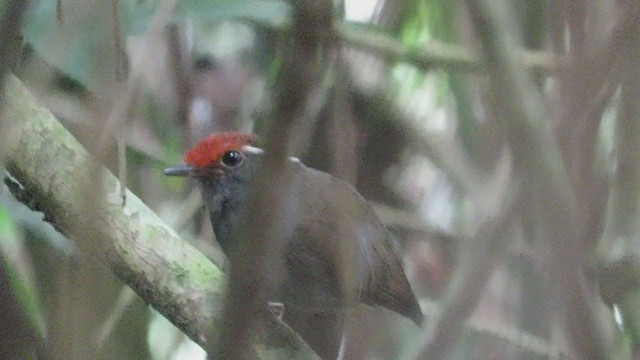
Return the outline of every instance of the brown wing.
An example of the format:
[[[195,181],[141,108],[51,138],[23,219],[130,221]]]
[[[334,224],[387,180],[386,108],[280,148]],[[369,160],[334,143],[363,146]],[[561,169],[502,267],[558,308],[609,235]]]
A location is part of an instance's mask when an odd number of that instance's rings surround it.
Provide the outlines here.
[[[303,204],[299,204],[298,213],[304,215],[298,220],[305,226],[295,229],[297,240],[306,243],[303,252],[309,256],[308,265],[315,264],[332,276],[334,281],[331,285],[335,291],[340,290],[338,271],[341,262],[339,258],[342,241],[349,241],[353,246],[352,264],[355,271],[357,286],[354,292],[361,301],[370,305],[382,306],[410,319],[419,325],[422,321],[422,313],[405,274],[395,239],[381,223],[366,200],[350,185],[326,173],[311,169],[299,164],[296,171],[313,173],[313,182],[303,180],[309,177],[297,177],[298,182],[295,188],[303,191],[307,201]],[[340,230],[348,231],[348,234],[340,233]]]
[[[367,304],[381,306],[400,314],[410,319],[419,326],[423,323],[423,315],[419,305],[413,293],[399,258],[395,257],[387,257],[381,260],[380,264],[369,287],[362,295],[362,301]]]
[[[281,294],[285,306],[284,321],[294,330],[324,359],[336,359],[338,355],[343,333],[343,310],[339,285],[335,268],[330,260],[326,258],[326,253],[317,247],[318,243],[317,239],[311,238],[307,228],[299,227],[294,233],[296,238],[288,242],[285,252],[285,278],[282,285]]]

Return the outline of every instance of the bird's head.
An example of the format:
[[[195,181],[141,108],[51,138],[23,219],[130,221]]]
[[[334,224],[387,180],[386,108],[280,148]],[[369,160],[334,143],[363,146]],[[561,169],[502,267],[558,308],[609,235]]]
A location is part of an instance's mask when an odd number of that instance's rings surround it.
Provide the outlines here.
[[[234,132],[214,133],[203,140],[185,154],[184,163],[165,169],[164,174],[170,176],[189,176],[195,178],[203,183],[217,183],[248,175],[247,168],[249,163],[253,163],[252,158],[258,157],[262,150],[251,145],[256,141],[255,135]]]
[[[213,134],[203,140],[185,154],[184,163],[165,169],[164,174],[170,176],[179,176],[195,178],[201,184],[203,200],[210,212],[210,218],[218,241],[225,251],[231,249],[233,241],[231,237],[232,229],[239,221],[247,204],[249,185],[255,177],[260,161],[262,150],[251,145],[257,140],[254,135],[232,132]]]

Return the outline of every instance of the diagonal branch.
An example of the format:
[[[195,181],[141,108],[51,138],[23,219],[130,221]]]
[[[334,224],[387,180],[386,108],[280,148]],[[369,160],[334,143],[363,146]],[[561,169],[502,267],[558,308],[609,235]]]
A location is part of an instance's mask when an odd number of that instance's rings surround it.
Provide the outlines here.
[[[5,85],[6,149],[6,166],[37,202],[37,206],[56,227],[104,263],[125,283],[193,340],[203,346],[207,346],[206,330],[211,326],[219,332],[221,320],[219,309],[224,295],[224,277],[222,272],[200,253],[183,240],[134,195],[128,192],[128,202],[124,207],[119,196],[117,180],[102,167],[97,167],[86,151],[63,127],[48,110],[40,106],[16,78],[10,75]],[[274,325],[272,329],[259,333],[255,348],[261,359],[318,359],[292,331],[284,331],[281,325]],[[87,182],[94,177],[86,170],[93,168],[102,172],[105,191],[96,194],[105,193],[106,197],[84,194],[95,206],[95,217],[88,222],[77,199],[77,189],[89,188]]]

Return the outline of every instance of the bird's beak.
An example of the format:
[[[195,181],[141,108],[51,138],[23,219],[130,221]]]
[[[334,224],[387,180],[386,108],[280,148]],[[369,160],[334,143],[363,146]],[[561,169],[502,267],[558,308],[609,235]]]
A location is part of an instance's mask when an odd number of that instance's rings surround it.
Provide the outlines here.
[[[164,171],[164,175],[169,176],[180,176],[184,177],[189,176],[195,173],[196,169],[196,168],[190,165],[186,164],[180,164],[175,166],[167,168]]]

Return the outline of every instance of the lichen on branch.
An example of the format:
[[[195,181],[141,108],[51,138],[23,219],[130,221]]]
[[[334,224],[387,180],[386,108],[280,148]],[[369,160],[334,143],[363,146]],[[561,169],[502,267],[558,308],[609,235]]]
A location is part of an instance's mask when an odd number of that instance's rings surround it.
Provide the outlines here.
[[[132,288],[145,302],[151,305],[202,347],[207,345],[206,335],[212,326],[214,336],[219,330],[221,304],[225,289],[225,275],[203,255],[182,239],[131,192],[127,194],[127,202],[123,205],[119,196],[117,179],[95,161],[75,138],[67,131],[47,109],[39,104],[15,76],[8,76],[5,85],[5,95],[2,115],[6,121],[2,141],[6,167],[33,197],[39,209],[54,226],[74,241],[82,251],[101,260],[126,284]],[[275,342],[274,337],[262,332],[256,342],[256,352],[261,359],[318,359],[301,340],[283,326],[270,326],[268,331],[284,334]],[[78,194],[79,189],[90,189],[95,170],[101,173],[103,191]],[[92,203],[90,213],[80,200]]]

